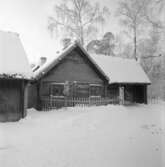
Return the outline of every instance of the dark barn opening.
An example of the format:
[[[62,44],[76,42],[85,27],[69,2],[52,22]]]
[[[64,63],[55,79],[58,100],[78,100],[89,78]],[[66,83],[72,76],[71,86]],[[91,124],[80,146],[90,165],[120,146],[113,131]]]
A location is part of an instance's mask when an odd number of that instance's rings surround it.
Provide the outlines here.
[[[147,102],[147,87],[148,86],[139,84],[135,85],[137,84],[133,85],[128,85],[130,84],[124,86],[124,99],[126,103],[142,103],[146,104]]]

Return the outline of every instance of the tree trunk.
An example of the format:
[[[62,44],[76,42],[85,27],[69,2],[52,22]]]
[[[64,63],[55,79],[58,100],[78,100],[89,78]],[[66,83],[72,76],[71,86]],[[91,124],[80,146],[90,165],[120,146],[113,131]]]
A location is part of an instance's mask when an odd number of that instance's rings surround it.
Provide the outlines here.
[[[83,30],[84,32],[82,25],[80,28],[80,42],[83,47],[84,44],[84,34]]]
[[[134,27],[134,57],[137,62],[137,38],[136,27]]]

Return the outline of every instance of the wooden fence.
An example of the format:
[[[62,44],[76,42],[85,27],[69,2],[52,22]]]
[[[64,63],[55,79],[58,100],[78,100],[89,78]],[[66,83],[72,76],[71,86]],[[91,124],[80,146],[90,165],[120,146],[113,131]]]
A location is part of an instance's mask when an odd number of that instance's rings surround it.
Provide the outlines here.
[[[42,98],[41,101],[41,107],[42,105],[41,109],[44,111],[46,111],[59,108],[64,107],[72,107],[76,106],[83,107],[98,106],[112,104],[119,104],[119,99],[102,98],[101,97],[99,98]]]
[[[160,100],[160,98],[158,97],[149,97],[148,100],[148,104],[158,104]]]

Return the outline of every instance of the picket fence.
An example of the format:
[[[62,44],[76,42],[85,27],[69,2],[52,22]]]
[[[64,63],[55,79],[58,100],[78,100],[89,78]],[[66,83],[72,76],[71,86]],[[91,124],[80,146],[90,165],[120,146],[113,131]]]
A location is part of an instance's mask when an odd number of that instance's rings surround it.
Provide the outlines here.
[[[148,104],[158,104],[161,100],[161,98],[157,97],[149,97],[148,100]]]
[[[44,111],[48,111],[50,110],[59,108],[64,107],[72,107],[76,106],[83,107],[98,106],[112,104],[117,104],[119,103],[119,99],[115,99],[105,98],[98,97],[100,98],[42,98],[41,101],[42,110]]]

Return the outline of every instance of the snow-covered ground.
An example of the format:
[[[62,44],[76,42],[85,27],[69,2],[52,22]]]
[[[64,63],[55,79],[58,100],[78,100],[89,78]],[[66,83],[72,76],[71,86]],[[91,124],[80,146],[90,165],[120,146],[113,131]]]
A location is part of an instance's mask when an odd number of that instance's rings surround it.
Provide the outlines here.
[[[163,161],[165,158],[164,150],[165,134],[165,103],[161,102],[159,104],[128,106],[114,106],[112,105],[99,107],[79,108],[70,108],[47,112],[38,112],[32,109],[28,111],[28,116],[24,119],[18,122],[12,123],[0,123],[0,167],[164,167],[165,165]]]

